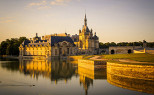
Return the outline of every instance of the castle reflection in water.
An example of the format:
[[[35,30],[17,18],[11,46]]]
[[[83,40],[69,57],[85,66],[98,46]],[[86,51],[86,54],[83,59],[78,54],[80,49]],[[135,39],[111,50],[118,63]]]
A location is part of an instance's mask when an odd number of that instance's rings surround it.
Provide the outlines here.
[[[22,72],[26,75],[28,75],[33,78],[37,79],[40,77],[38,76],[43,76],[44,78],[48,78],[52,81],[55,81],[56,85],[60,79],[65,81],[65,83],[74,76],[79,77],[80,81],[80,85],[82,85],[85,91],[85,94],[87,95],[88,93],[88,89],[90,85],[93,86],[93,80],[96,79],[106,79],[106,68],[103,69],[98,71],[89,70],[84,68],[79,67],[78,68],[76,64],[72,64],[71,62],[65,61],[53,60],[55,61],[43,60],[20,60],[19,68],[21,72]]]
[[[35,79],[39,79],[40,76],[51,80],[51,82],[55,82],[55,84],[58,84],[58,81],[64,81],[66,84],[73,76],[75,77],[79,77],[79,84],[84,87],[82,88],[85,90],[85,94],[88,94],[88,90],[90,86],[93,86],[93,81],[98,79],[105,80],[109,83],[116,86],[127,89],[142,92],[154,94],[154,80],[152,79],[151,80],[145,79],[132,78],[129,76],[130,77],[119,75],[109,72],[115,70],[117,72],[119,67],[115,68],[110,68],[112,67],[107,66],[107,68],[103,68],[102,70],[96,71],[90,70],[83,68],[79,67],[75,64],[70,63],[72,62],[66,61],[62,61],[56,60],[52,61],[46,60],[20,60],[19,68],[20,72],[24,73],[26,75],[30,76],[30,77]],[[120,69],[121,74],[122,73],[124,73],[127,71],[125,70]],[[3,66],[1,67],[6,68],[5,66]],[[133,76],[133,78],[135,74],[132,74]],[[150,78],[154,77],[154,76],[150,75],[152,77]],[[9,68],[13,68],[11,67],[6,67]],[[138,75],[141,73],[136,74]],[[153,65],[152,69],[154,67]],[[152,70],[151,72],[153,72]]]
[[[38,78],[40,77],[38,76],[43,76],[43,77],[51,79],[51,81],[55,81],[56,84],[58,81],[59,80],[65,80],[66,83],[68,79],[69,80],[72,76],[76,76],[78,75],[74,72],[78,69],[74,68],[73,64],[67,64],[67,62],[65,61],[61,61],[55,60],[57,61],[39,60],[20,60],[20,64],[19,67],[21,72],[24,72],[24,74],[29,75],[33,78],[39,79]]]

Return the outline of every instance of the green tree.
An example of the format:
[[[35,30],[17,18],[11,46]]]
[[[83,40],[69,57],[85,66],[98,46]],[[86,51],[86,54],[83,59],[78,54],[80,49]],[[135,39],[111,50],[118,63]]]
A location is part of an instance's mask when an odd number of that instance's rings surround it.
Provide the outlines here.
[[[0,47],[0,55],[18,55],[19,53],[19,47],[22,42],[28,38],[24,37],[20,37],[19,39],[17,38],[6,39],[6,41],[1,42]]]
[[[8,44],[6,41],[2,41],[0,47],[0,54],[2,55],[6,55],[6,51]]]

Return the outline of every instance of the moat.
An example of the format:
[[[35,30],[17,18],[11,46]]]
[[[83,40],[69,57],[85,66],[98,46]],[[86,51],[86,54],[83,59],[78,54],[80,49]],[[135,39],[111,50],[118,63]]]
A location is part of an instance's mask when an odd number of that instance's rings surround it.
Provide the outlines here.
[[[131,78],[127,78],[123,76],[116,74],[117,72],[121,72],[124,74],[126,73],[123,71],[118,71],[117,68],[113,68],[112,66],[95,71],[94,70],[90,70],[80,67],[76,64],[70,61],[66,61],[52,60],[53,61],[45,60],[16,60],[4,59],[0,59],[0,95],[150,95],[154,94],[154,80],[139,79]],[[114,75],[114,73],[108,73],[108,70],[112,71],[116,71]],[[153,75],[149,75],[149,78],[153,78]]]

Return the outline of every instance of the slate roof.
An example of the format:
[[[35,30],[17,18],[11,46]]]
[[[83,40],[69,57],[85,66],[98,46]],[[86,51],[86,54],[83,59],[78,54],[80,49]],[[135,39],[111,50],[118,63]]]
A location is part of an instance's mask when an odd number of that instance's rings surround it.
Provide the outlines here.
[[[54,46],[55,43],[57,43],[65,41],[72,43],[75,47],[75,45],[72,39],[70,38],[72,37],[64,36],[51,36],[51,40],[50,43],[51,41],[51,46]]]
[[[25,48],[25,45],[35,45],[33,46],[38,45],[42,45],[47,44],[47,40],[38,40],[34,41],[34,43],[30,43],[30,40],[25,40],[22,44]],[[44,43],[42,42],[44,41]],[[42,43],[39,43],[40,42]]]
[[[96,40],[98,40],[98,38],[95,34],[93,38]]]
[[[24,40],[22,44],[24,46],[29,44],[31,42],[28,40]]]
[[[54,46],[55,43],[57,43],[65,41],[72,43],[75,47],[75,45],[72,39],[70,38],[72,37],[64,36],[51,36],[51,38],[49,42],[51,45],[52,46]],[[26,47],[24,46],[27,45],[31,45],[29,46],[34,45],[34,46],[37,45],[39,46],[40,45],[47,45],[48,44],[47,40],[37,40],[33,42],[35,43],[31,43],[29,40],[25,40],[22,44],[22,46]]]

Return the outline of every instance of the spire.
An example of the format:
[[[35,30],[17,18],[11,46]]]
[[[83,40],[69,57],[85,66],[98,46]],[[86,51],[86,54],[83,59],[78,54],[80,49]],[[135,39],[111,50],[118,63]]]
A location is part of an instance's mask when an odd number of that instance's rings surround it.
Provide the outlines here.
[[[87,26],[87,22],[86,13],[85,15],[84,22],[84,26]]]
[[[38,33],[36,33],[36,37],[38,37]]]

